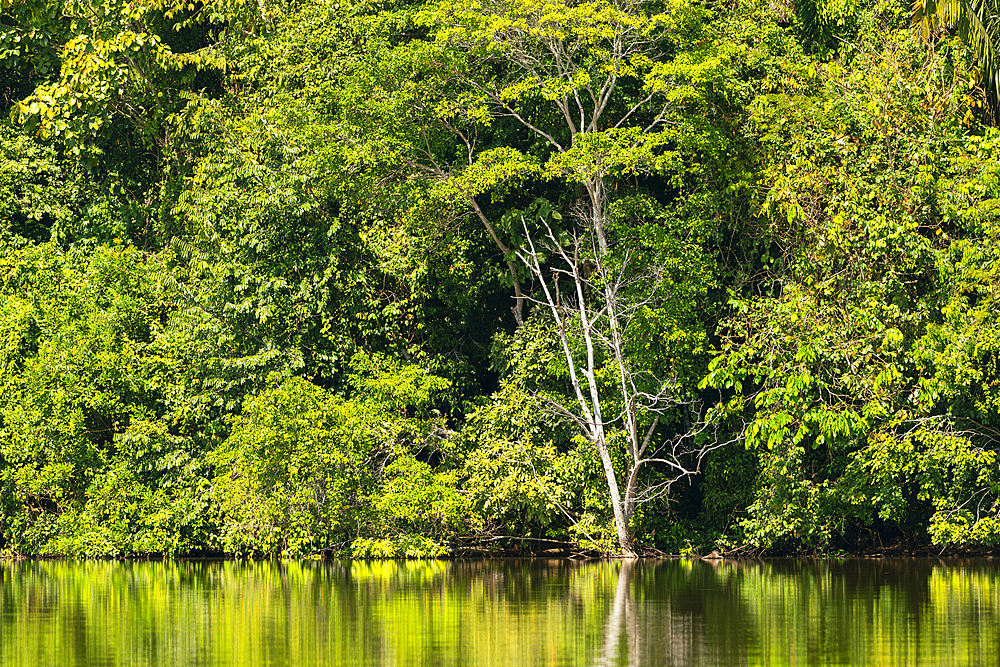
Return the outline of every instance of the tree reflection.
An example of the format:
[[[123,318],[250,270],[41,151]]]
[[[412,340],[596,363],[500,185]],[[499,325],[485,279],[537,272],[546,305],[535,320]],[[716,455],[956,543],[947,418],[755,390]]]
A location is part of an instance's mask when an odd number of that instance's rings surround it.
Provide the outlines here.
[[[163,563],[65,562],[0,563],[0,665],[172,667],[313,667],[422,666],[447,667],[671,665],[933,665],[1000,664],[1000,568],[988,561],[786,561],[709,563],[689,560],[574,563],[567,561],[384,561],[324,564],[296,562],[167,562]]]
[[[613,605],[606,624],[604,642],[600,653],[595,663],[597,667],[608,667],[617,663],[618,652],[624,625],[629,638],[628,656],[630,666],[638,664],[638,642],[633,640],[633,635],[635,631],[635,611],[630,596],[630,581],[634,563],[631,558],[621,561],[617,577],[616,590]]]

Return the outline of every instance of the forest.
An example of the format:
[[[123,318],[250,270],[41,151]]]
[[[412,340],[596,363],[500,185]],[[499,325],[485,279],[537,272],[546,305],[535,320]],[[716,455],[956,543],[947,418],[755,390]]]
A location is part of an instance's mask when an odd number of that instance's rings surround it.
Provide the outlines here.
[[[4,0],[0,12],[0,488],[0,554],[8,558],[175,556],[422,558],[536,553],[629,556],[649,554],[827,554],[984,552],[1000,544],[1000,138],[997,126],[1000,32],[995,6],[971,0],[602,0]]]

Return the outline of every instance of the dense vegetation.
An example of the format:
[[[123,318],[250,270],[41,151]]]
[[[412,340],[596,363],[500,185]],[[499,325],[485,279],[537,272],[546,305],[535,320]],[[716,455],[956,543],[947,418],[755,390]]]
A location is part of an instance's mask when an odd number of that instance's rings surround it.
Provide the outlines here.
[[[917,548],[990,548],[1000,541],[1000,134],[993,125],[995,88],[966,23],[912,29],[912,9],[901,0],[807,0],[797,9],[780,1],[610,0],[137,0],[12,0],[0,17],[0,208],[0,549],[4,554],[98,556],[206,553],[412,557],[506,550],[825,552]]]

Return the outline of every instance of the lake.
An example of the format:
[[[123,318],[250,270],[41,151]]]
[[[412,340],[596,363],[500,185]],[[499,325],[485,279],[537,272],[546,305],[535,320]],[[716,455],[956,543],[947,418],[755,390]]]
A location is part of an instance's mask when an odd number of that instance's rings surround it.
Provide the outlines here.
[[[396,666],[807,665],[997,665],[1000,659],[1000,566],[992,560],[831,560],[578,562],[537,560],[504,560],[339,563],[196,561],[148,562],[0,562],[0,665],[7,667],[191,666],[222,667]]]

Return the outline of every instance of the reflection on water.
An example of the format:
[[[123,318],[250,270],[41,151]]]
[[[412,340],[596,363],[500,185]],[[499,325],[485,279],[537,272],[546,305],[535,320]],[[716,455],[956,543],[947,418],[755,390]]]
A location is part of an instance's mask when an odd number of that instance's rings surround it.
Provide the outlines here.
[[[170,562],[166,563],[64,562],[0,563],[0,666],[162,666],[307,667],[315,665],[497,666],[566,665],[996,665],[1000,660],[1000,567],[991,561],[888,560],[724,562],[660,561],[577,563],[566,561],[496,560],[492,561],[311,563]]]

